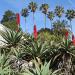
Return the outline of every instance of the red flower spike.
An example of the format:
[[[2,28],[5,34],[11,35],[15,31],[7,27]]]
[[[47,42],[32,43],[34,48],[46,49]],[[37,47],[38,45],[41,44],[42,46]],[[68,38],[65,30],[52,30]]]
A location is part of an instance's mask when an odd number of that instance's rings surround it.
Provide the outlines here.
[[[74,40],[74,38],[75,38],[73,34],[72,35],[72,40]]]
[[[69,34],[68,31],[65,33],[65,39],[68,39]]]
[[[16,22],[19,27],[20,24],[20,17],[19,13],[16,13]]]
[[[72,42],[75,47],[75,38],[73,34],[72,36]]]
[[[72,41],[72,42],[75,47],[75,37]]]
[[[37,35],[37,29],[35,24],[34,26],[34,39],[38,39],[37,38],[38,33]]]

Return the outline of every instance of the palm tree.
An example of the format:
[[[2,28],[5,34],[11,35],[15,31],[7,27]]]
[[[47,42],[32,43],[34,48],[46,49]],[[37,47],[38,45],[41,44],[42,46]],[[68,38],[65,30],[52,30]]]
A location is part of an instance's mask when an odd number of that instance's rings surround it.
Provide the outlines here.
[[[33,25],[34,23],[34,14],[37,8],[37,4],[34,2],[30,2],[32,3],[29,3],[28,7],[31,11],[32,13],[33,11]]]
[[[26,25],[26,18],[29,15],[29,13],[27,8],[22,9],[21,14],[25,18],[25,25]],[[26,27],[25,28],[26,28]],[[25,29],[26,30],[26,29]]]
[[[67,30],[66,27],[68,27],[68,22],[65,20],[59,21],[61,20],[56,20],[58,21],[54,21],[53,24],[54,34],[56,35],[57,33],[59,37],[59,35],[65,36],[64,35]]]
[[[56,17],[57,15],[59,17],[59,21],[61,17],[64,12],[64,8],[60,6],[56,6],[55,11]]]
[[[51,22],[51,29],[52,27],[52,21],[54,18],[55,17],[53,11],[49,11],[47,15],[49,19]]]
[[[72,27],[71,22],[75,17],[75,11],[71,9],[72,10],[67,10],[66,15],[67,18],[70,22],[71,31],[72,31]]]
[[[49,7],[48,4],[42,4],[40,8],[41,11],[43,11],[41,12],[45,14],[45,29],[46,27],[46,17],[48,10]]]

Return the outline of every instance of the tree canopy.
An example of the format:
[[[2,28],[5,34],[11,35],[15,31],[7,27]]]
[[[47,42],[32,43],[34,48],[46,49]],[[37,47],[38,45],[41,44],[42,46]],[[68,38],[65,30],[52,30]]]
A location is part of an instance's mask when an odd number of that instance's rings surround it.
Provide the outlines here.
[[[5,12],[1,21],[2,24],[6,26],[6,27],[11,29],[12,30],[16,30],[17,28],[16,20],[16,16],[15,13],[10,10],[9,10],[5,11]]]

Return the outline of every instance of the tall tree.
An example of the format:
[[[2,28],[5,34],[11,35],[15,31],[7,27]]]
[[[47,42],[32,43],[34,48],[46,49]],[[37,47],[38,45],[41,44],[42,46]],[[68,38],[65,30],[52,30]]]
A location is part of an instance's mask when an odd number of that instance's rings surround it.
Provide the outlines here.
[[[28,7],[31,11],[32,13],[33,11],[33,25],[34,23],[34,14],[37,8],[37,4],[34,2],[30,2],[28,6]]]
[[[53,11],[49,11],[47,15],[49,19],[51,22],[51,30],[52,28],[52,22],[55,16],[54,17],[54,12]]]
[[[45,14],[45,29],[46,27],[46,16],[48,11],[49,5],[47,4],[43,4],[40,6],[40,10],[43,11],[41,12]]]
[[[61,18],[63,13],[64,13],[64,8],[61,6],[56,6],[55,11],[56,16],[58,16],[59,18],[60,21],[60,17]]]
[[[27,8],[23,8],[25,9],[22,9],[21,14],[25,19],[25,29],[27,32],[26,25],[26,18],[29,14],[29,12]]]
[[[6,27],[11,29],[12,30],[16,30],[17,26],[16,19],[16,17],[15,12],[14,14],[11,10],[7,10],[7,12],[6,10],[1,21],[2,24],[6,26]]]
[[[66,16],[67,18],[70,22],[71,32],[72,30],[72,24],[71,23],[72,21],[75,17],[75,11],[72,9],[68,10],[67,9]]]
[[[65,20],[59,21],[61,20],[58,20],[53,22],[53,27],[55,35],[58,34],[59,36],[59,34],[63,36],[64,36],[65,32],[67,31],[66,27],[68,26],[68,22]]]

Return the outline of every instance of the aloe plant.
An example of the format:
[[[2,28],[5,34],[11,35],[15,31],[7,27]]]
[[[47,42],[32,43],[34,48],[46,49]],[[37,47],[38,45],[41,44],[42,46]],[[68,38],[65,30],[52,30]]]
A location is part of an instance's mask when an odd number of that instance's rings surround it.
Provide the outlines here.
[[[71,40],[67,39],[68,40],[63,40],[63,42],[56,44],[55,47],[52,48],[53,50],[51,54],[52,56],[51,55],[52,59],[52,64],[55,66],[51,66],[57,69],[59,69],[59,68],[64,70],[60,71],[63,73],[66,73],[66,75],[71,75],[72,74],[71,71],[73,71],[72,68],[73,67],[72,64],[72,58],[74,58],[75,57],[74,50],[75,52],[75,48],[72,44]],[[51,45],[51,47],[52,47],[52,46]]]
[[[5,32],[2,31],[0,31],[2,37],[3,37],[3,39],[6,41],[3,41],[4,43],[7,44],[10,48],[11,46],[16,46],[19,43],[22,37],[22,33],[21,32],[14,32],[14,31],[10,31],[10,30],[9,31],[8,30],[5,30]],[[2,41],[2,40],[1,41]]]
[[[20,75],[56,75],[57,70],[56,72],[52,72],[52,70],[50,68],[49,70],[50,62],[47,63],[46,61],[44,64],[40,63],[35,60],[33,60],[33,63],[35,67],[30,69],[26,69],[24,73],[23,71]]]
[[[9,62],[6,56],[2,54],[2,56],[0,53],[0,75],[10,75],[11,71],[10,67]]]
[[[42,43],[38,41],[33,41],[31,42],[28,43],[30,44],[26,44],[25,46],[23,46],[25,52],[31,55],[32,55],[33,58],[39,57],[43,57],[41,56],[44,55],[48,50],[48,48],[46,47],[48,47],[46,42],[44,43]]]

